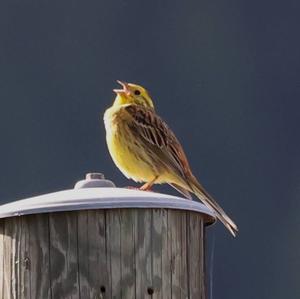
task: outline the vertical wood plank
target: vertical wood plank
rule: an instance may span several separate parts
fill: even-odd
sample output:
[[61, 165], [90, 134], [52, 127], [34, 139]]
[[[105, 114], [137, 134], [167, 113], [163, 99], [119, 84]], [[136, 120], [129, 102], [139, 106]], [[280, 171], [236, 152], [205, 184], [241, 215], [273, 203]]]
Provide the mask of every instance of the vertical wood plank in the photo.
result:
[[58, 298], [71, 299], [80, 298], [79, 293], [80, 287], [78, 277], [78, 265], [77, 242], [78, 231], [77, 226], [77, 212], [64, 212], [59, 213], [51, 213], [49, 216], [50, 240], [50, 272], [52, 288], [51, 290], [52, 294], [52, 298]]
[[180, 285], [181, 279], [181, 250], [181, 211], [169, 210], [169, 224], [168, 229], [170, 230], [171, 240], [171, 266], [172, 298], [175, 299], [181, 299], [181, 283]]
[[18, 299], [31, 299], [31, 278], [30, 255], [29, 257], [30, 251], [29, 241], [30, 237], [30, 229], [28, 223], [28, 217], [20, 217], [20, 235], [17, 241], [18, 247], [19, 256], [18, 269], [19, 274], [18, 281]]
[[109, 269], [109, 274], [110, 290], [111, 298], [122, 298], [121, 285], [121, 250], [120, 219], [120, 210], [116, 209], [117, 210], [110, 210], [106, 212], [106, 229], [107, 251], [107, 256], [109, 264], [108, 271]]
[[153, 288], [154, 292], [152, 298], [153, 299], [163, 299], [162, 284], [162, 249], [163, 251], [162, 244], [164, 237], [162, 231], [163, 222], [163, 218], [167, 213], [161, 209], [154, 209], [152, 212], [152, 250], [152, 274]]
[[3, 245], [4, 239], [4, 224], [5, 220], [1, 219], [0, 220], [0, 299], [4, 299], [3, 296], [4, 272], [4, 249]]
[[135, 288], [136, 290], [135, 279], [136, 275], [135, 268], [135, 259], [134, 236], [134, 228], [135, 230], [134, 222], [136, 211], [129, 209], [124, 209], [120, 211], [121, 226], [121, 230], [120, 234], [121, 238], [121, 288], [122, 298], [135, 298]]
[[12, 253], [11, 249], [12, 249], [11, 243], [12, 243], [11, 237], [13, 232], [13, 222], [12, 218], [6, 218], [5, 221], [4, 233], [3, 244], [3, 261], [4, 277], [3, 290], [2, 295], [3, 293], [3, 298], [7, 299], [11, 299], [12, 298], [11, 293], [11, 289], [12, 267]]
[[95, 294], [99, 294], [99, 287], [100, 289], [100, 296], [94, 298], [99, 299], [109, 298], [107, 294], [110, 292], [108, 280], [108, 269], [107, 256], [106, 233], [106, 221], [105, 223], [106, 216], [105, 211], [98, 210], [96, 211], [89, 211], [89, 233], [90, 255], [91, 259], [90, 266], [90, 270], [93, 274], [94, 272], [93, 268], [97, 265], [97, 273], [95, 277], [95, 281], [97, 278], [97, 286], [98, 292], [95, 291]]
[[21, 278], [21, 274], [23, 271], [22, 266], [22, 262], [23, 248], [21, 247], [22, 237], [23, 232], [22, 231], [22, 224], [21, 226], [22, 218], [20, 217], [14, 217], [13, 219], [12, 217], [13, 223], [13, 228], [14, 226], [12, 237], [12, 249], [11, 247], [12, 253], [12, 298], [19, 298], [20, 290], [21, 284], [22, 286]]
[[190, 212], [188, 218], [189, 218], [188, 223], [188, 253], [189, 283], [189, 293], [190, 299], [197, 299], [201, 298], [201, 292], [202, 284], [200, 274], [201, 260], [200, 253], [201, 247], [200, 249], [201, 235], [201, 224], [200, 217], [197, 213]]
[[21, 220], [20, 217], [14, 217], [12, 218], [11, 219], [12, 223], [11, 242], [11, 267], [12, 271], [11, 278], [11, 297], [13, 298], [17, 298], [18, 290], [18, 283], [19, 277], [20, 271], [19, 273], [20, 255], [18, 243], [20, 242], [21, 233], [20, 230], [20, 224]]
[[152, 215], [151, 210], [140, 209], [142, 210], [138, 210], [135, 226], [135, 231], [136, 265], [136, 269], [137, 273], [136, 278], [136, 298], [147, 298], [147, 289], [152, 286], [152, 272], [151, 249], [151, 231]]
[[107, 280], [106, 245], [105, 238], [105, 216], [104, 211], [91, 210], [89, 211], [82, 211], [78, 212], [78, 248], [79, 270], [80, 292], [81, 299], [98, 298], [106, 298], [105, 294], [108, 291]]
[[181, 288], [180, 290], [182, 299], [188, 298], [188, 277], [187, 256], [188, 252], [187, 249], [187, 245], [188, 247], [187, 240], [187, 212], [185, 211], [181, 211], [181, 222], [180, 226], [181, 232], [181, 242], [180, 240], [181, 246], [181, 263], [180, 267], [181, 271], [180, 276], [180, 284]]
[[[79, 277], [80, 289], [80, 298], [93, 298], [92, 294], [94, 291], [94, 287], [93, 281], [90, 281], [90, 271], [89, 266], [90, 268], [89, 243], [88, 217], [88, 211], [78, 211], [78, 252], [79, 274], [78, 272]], [[97, 269], [94, 270], [97, 272]]]
[[[34, 215], [26, 216], [28, 225], [29, 233], [29, 257], [25, 261], [25, 269], [28, 268], [30, 269], [30, 274], [31, 298], [40, 298], [51, 299], [51, 288], [50, 283], [51, 279], [50, 266], [50, 258], [51, 260], [49, 249], [50, 244], [49, 235], [49, 214], [38, 214]], [[62, 238], [67, 239], [69, 235], [67, 235]], [[55, 262], [55, 266], [57, 270], [57, 265]], [[56, 227], [55, 225], [52, 227]]]
[[162, 298], [170, 299], [172, 295], [171, 280], [172, 277], [171, 272], [171, 234], [170, 232], [168, 220], [169, 216], [169, 211], [167, 210], [162, 210], [163, 215], [162, 220]]
[[203, 218], [201, 218], [199, 219], [200, 225], [200, 234], [199, 238], [200, 242], [200, 253], [199, 251], [200, 259], [200, 270], [201, 288], [201, 299], [205, 299], [206, 297], [206, 279], [205, 274], [206, 276], [205, 270], [206, 272], [205, 265], [205, 248], [204, 239], [205, 235], [204, 228], [204, 223]]

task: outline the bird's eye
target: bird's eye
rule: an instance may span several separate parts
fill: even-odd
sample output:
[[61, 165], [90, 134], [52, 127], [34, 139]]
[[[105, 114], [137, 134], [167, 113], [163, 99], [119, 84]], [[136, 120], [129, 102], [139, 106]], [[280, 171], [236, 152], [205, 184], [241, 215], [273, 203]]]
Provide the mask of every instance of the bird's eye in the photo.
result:
[[142, 93], [138, 90], [135, 90], [134, 93], [136, 95], [140, 95]]

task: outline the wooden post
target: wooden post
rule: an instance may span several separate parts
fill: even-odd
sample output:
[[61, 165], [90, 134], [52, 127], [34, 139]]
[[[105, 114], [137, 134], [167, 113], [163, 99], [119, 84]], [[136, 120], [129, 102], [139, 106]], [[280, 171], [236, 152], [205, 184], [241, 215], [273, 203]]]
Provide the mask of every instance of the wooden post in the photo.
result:
[[[60, 192], [12, 203], [1, 207], [0, 220], [0, 299], [16, 299], [23, 298], [50, 299], [79, 298], [83, 299], [118, 298], [131, 299], [154, 298], [166, 299], [171, 298], [205, 298], [204, 243], [205, 225], [214, 221], [213, 215], [200, 204], [191, 202], [174, 197], [151, 193], [113, 188], [88, 188]], [[41, 206], [43, 197], [47, 208]], [[169, 206], [175, 202], [178, 207]], [[12, 216], [17, 212], [20, 216]]]

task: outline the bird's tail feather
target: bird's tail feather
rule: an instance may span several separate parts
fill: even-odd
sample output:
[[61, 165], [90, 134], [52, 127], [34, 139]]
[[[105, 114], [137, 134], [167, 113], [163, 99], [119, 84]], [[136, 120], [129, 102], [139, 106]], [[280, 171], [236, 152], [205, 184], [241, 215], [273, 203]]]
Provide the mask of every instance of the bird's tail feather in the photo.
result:
[[191, 190], [204, 204], [213, 209], [216, 214], [217, 218], [221, 221], [230, 232], [235, 237], [238, 231], [238, 227], [237, 226], [230, 218], [220, 206], [209, 194], [202, 186], [197, 180], [194, 176], [191, 176], [189, 180]]

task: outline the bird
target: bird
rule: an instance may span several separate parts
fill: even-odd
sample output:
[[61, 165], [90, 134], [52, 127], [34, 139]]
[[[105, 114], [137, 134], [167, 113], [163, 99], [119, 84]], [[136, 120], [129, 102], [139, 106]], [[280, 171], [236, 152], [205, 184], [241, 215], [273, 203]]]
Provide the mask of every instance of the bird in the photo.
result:
[[111, 107], [106, 110], [104, 114], [104, 121], [106, 133], [106, 140], [109, 152], [114, 162], [119, 169], [127, 178], [132, 179], [136, 182], [144, 183], [139, 189], [145, 191], [150, 191], [153, 184], [160, 184], [167, 183], [178, 191], [187, 199], [192, 199], [191, 193], [193, 194], [208, 207], [213, 210], [217, 218], [221, 221], [235, 238], [238, 231], [238, 227], [230, 218], [221, 207], [204, 188], [193, 174], [185, 153], [180, 143], [173, 132], [162, 118], [156, 113], [152, 99], [148, 91], [142, 86], [117, 80], [122, 88], [112, 90], [117, 94]]

